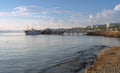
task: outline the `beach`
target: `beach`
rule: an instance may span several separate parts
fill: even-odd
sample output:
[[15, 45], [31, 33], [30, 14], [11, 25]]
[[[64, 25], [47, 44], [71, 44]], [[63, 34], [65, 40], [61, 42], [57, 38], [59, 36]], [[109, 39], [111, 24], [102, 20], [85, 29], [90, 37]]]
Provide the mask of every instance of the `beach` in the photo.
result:
[[86, 73], [120, 73], [120, 47], [111, 47], [113, 48], [109, 48], [105, 51], [101, 53], [100, 54], [97, 59], [95, 63], [89, 68], [86, 70]]

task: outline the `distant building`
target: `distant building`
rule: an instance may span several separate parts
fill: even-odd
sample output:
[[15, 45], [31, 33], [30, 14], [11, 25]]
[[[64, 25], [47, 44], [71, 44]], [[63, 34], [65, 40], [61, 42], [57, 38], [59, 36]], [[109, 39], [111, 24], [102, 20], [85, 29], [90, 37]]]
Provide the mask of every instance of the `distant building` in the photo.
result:
[[106, 28], [106, 25], [93, 25], [93, 28]]
[[107, 30], [111, 31], [109, 30], [114, 31], [120, 31], [120, 23], [107, 23], [105, 24], [101, 24], [97, 25], [99, 24], [88, 26], [87, 25], [87, 29], [102, 30], [104, 31]]
[[108, 30], [115, 31], [120, 31], [120, 23], [109, 23], [105, 24], [108, 25], [106, 27], [110, 29]]
[[109, 23], [106, 23], [106, 27], [109, 28], [110, 24], [109, 26]]
[[107, 27], [112, 28], [120, 28], [120, 23], [108, 23], [106, 24], [110, 26]]

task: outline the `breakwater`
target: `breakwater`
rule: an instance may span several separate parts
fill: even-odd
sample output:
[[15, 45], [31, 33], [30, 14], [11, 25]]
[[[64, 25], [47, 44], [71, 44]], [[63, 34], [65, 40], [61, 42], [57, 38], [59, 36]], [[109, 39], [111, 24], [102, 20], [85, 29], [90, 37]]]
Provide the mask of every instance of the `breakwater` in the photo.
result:
[[120, 31], [104, 31], [106, 32], [101, 31], [97, 31], [95, 32], [87, 32], [87, 35], [94, 35], [99, 36], [112, 37], [120, 37]]

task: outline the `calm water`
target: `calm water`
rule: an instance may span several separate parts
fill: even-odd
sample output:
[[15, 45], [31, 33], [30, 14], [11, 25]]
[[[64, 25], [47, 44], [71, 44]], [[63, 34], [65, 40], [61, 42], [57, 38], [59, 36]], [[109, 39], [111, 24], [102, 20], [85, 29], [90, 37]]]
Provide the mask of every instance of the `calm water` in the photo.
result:
[[49, 66], [53, 65], [75, 53], [78, 51], [82, 50], [94, 45], [102, 45], [115, 46], [119, 46], [120, 44], [120, 39], [116, 38], [101, 37], [91, 36], [66, 36], [48, 35], [43, 35], [31, 36], [27, 36], [23, 33], [1, 33], [0, 36], [0, 73], [35, 73], [40, 70]]

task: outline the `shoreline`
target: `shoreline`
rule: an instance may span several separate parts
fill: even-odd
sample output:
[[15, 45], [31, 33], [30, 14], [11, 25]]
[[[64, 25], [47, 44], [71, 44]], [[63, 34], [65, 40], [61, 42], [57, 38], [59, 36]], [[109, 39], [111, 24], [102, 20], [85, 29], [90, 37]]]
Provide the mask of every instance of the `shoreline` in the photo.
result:
[[111, 47], [113, 48], [108, 48], [108, 49], [99, 54], [98, 58], [97, 58], [95, 63], [90, 67], [87, 69], [85, 73], [120, 73], [120, 69], [119, 71], [120, 67], [120, 52], [119, 54], [120, 50], [120, 47]]
[[84, 73], [87, 68], [94, 64], [95, 61], [98, 55], [102, 50], [107, 49], [105, 48], [109, 46], [101, 45], [95, 45], [85, 50], [79, 51], [77, 52], [77, 56], [73, 57], [75, 58], [68, 59], [55, 65], [44, 69], [38, 72], [39, 73]]
[[95, 32], [87, 32], [86, 36], [87, 35], [96, 36], [100, 36], [111, 37], [120, 38], [120, 31], [108, 31], [104, 32], [102, 31], [99, 31]]

